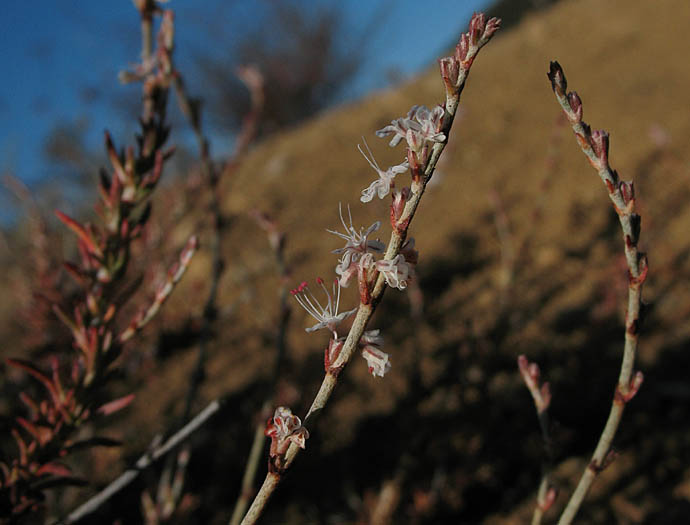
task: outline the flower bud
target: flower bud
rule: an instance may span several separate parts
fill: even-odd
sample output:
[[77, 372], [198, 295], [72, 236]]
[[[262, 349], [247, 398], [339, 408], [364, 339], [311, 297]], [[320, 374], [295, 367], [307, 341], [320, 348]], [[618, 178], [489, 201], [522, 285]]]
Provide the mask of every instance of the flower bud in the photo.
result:
[[500, 18], [493, 17], [487, 21], [483, 36], [484, 39], [487, 39], [493, 36], [494, 33], [500, 28], [501, 22]]
[[565, 94], [567, 87], [567, 82], [564, 73], [560, 64], [556, 61], [550, 61], [550, 67], [549, 72], [546, 74], [551, 82], [553, 91], [559, 96], [561, 97], [565, 96]]
[[609, 135], [606, 131], [600, 130], [596, 130], [591, 133], [591, 144], [596, 156], [599, 160], [602, 167], [608, 166]]
[[398, 221], [402, 215], [405, 205], [409, 197], [410, 193], [410, 187], [404, 187], [401, 191], [395, 190], [394, 189], [390, 212], [390, 218], [392, 227], [395, 229]]
[[469, 37], [467, 33], [463, 33], [456, 47], [455, 52], [455, 56], [456, 60], [460, 63], [466, 59], [469, 48]]
[[619, 184], [619, 188], [623, 201], [626, 206], [633, 202], [634, 202], [634, 185], [632, 181], [621, 181]]
[[573, 114], [572, 117], [569, 114], [568, 116], [571, 121], [577, 122], [581, 121], [583, 116], [583, 112], [582, 103], [580, 98], [576, 92], [570, 92], [567, 96], [569, 104]]
[[459, 75], [459, 65], [458, 60], [454, 57], [445, 57], [438, 60], [441, 74], [447, 94], [451, 94], [455, 93]]
[[482, 13], [475, 13], [472, 17], [469, 27], [469, 36], [472, 46], [477, 46], [480, 39], [483, 36], [485, 27], [485, 15]]

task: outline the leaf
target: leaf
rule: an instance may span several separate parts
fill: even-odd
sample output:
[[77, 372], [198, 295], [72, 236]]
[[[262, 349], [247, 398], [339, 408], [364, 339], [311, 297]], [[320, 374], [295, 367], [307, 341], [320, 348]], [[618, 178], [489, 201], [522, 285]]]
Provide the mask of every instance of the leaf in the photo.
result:
[[43, 465], [37, 469], [36, 474], [38, 476], [50, 475], [61, 478], [70, 477], [72, 473], [71, 469], [67, 466], [57, 462], [51, 462]]
[[98, 436], [86, 439], [75, 442], [66, 447], [67, 450], [71, 452], [77, 450], [94, 447], [117, 447], [122, 445], [122, 442], [118, 440], [106, 437], [101, 437]]
[[60, 402], [58, 393], [50, 378], [44, 374], [31, 363], [25, 360], [8, 358], [6, 362], [10, 365], [24, 370], [41, 382], [50, 393], [53, 398], [54, 403], [59, 406]]
[[88, 485], [87, 481], [81, 478], [73, 477], [53, 477], [42, 479], [32, 484], [31, 488], [34, 490], [39, 491], [45, 490], [51, 488], [63, 486], [83, 486]]
[[22, 417], [17, 417], [16, 420], [42, 447], [52, 439], [54, 432], [50, 427], [40, 425], [36, 425]]
[[78, 236], [87, 247], [90, 253], [97, 255], [98, 257], [102, 257], [102, 252], [84, 226], [72, 218], [57, 209], [55, 213], [58, 218]]
[[120, 398], [107, 403], [98, 408], [97, 413], [106, 416], [116, 412], [124, 408], [130, 404], [134, 400], [135, 394], [130, 394]]

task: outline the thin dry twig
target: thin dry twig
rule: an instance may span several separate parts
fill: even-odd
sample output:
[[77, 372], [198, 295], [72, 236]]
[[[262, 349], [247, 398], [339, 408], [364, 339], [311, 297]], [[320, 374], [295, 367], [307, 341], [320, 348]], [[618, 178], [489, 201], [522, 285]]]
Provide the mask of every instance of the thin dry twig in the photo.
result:
[[542, 466], [542, 475], [537, 496], [537, 503], [533, 514], [532, 525], [540, 525], [544, 514], [554, 503], [557, 493], [551, 482], [551, 472], [554, 458], [553, 445], [550, 433], [550, 424], [548, 410], [551, 400], [550, 384], [546, 382], [539, 384], [540, 370], [536, 363], [530, 363], [524, 355], [519, 355], [518, 360], [518, 365], [521, 376], [533, 398], [544, 443], [545, 459]]
[[173, 82], [179, 106], [193, 131], [198, 145], [203, 177], [208, 184], [210, 196], [210, 212], [213, 223], [213, 233], [210, 246], [212, 254], [210, 287], [203, 311], [197, 360], [191, 379], [182, 420], [184, 421], [189, 417], [196, 394], [203, 379], [208, 344], [217, 311], [217, 297], [224, 266], [221, 249], [222, 237], [226, 222], [221, 210], [219, 192], [219, 183], [222, 178], [228, 178], [256, 136], [259, 121], [263, 108], [263, 83], [261, 75], [255, 68], [249, 66], [239, 69], [237, 74], [250, 91], [252, 106], [244, 120], [238, 137], [235, 142], [234, 150], [221, 170], [211, 160], [209, 141], [203, 132], [200, 100], [189, 96], [181, 74], [177, 71], [173, 71]]
[[[478, 52], [491, 38], [500, 26], [500, 20], [493, 18], [487, 22], [483, 14], [475, 14], [471, 19], [469, 33], [463, 34], [454, 56], [439, 60], [441, 73], [446, 89], [446, 100], [440, 133], [445, 134], [445, 140], [435, 143], [429, 152], [420, 159], [414, 151], [408, 148], [408, 157], [413, 179], [409, 195], [400, 214], [396, 214], [392, 232], [384, 257], [384, 261], [391, 261], [399, 254], [407, 236], [408, 230], [427, 184], [447, 143], [447, 138], [454, 119], [469, 70]], [[385, 276], [380, 272], [371, 291], [364, 293], [348, 335], [337, 357], [329, 366], [323, 381], [304, 419], [304, 427], [313, 422], [326, 405], [336, 386], [338, 376], [356, 352], [367, 325], [382, 297], [387, 286]], [[291, 466], [301, 447], [293, 441], [286, 452], [280, 469], [271, 468], [241, 525], [249, 525], [256, 523], [270, 497], [278, 486], [283, 474]]]
[[629, 279], [627, 309], [625, 324], [625, 341], [620, 372], [608, 418], [592, 457], [559, 520], [559, 525], [564, 525], [572, 522], [595, 478], [613, 459], [611, 444], [621, 420], [625, 406], [635, 396], [643, 381], [643, 374], [639, 371], [633, 373], [634, 362], [638, 344], [638, 336], [641, 325], [642, 287], [648, 274], [647, 256], [638, 250], [641, 219], [635, 212], [634, 183], [620, 180], [617, 172], [610, 167], [608, 158], [609, 136], [607, 132], [600, 130], [593, 131], [582, 119], [583, 110], [581, 101], [576, 92], [567, 92], [567, 83], [562, 69], [558, 62], [551, 62], [548, 74], [555, 95], [573, 128], [578, 144], [606, 186], [610, 199], [619, 218], [623, 234], [625, 255]]
[[270, 245], [275, 257], [280, 281], [279, 294], [279, 319], [278, 328], [275, 335], [275, 354], [273, 372], [268, 388], [269, 394], [261, 407], [258, 424], [256, 426], [252, 444], [242, 480], [240, 494], [236, 502], [229, 524], [238, 525], [245, 514], [254, 494], [254, 485], [265, 442], [265, 422], [270, 415], [273, 404], [274, 394], [286, 348], [286, 334], [290, 313], [290, 309], [287, 302], [288, 296], [288, 289], [287, 282], [289, 275], [289, 270], [284, 256], [285, 234], [279, 230], [276, 223], [266, 214], [256, 211], [252, 215], [261, 228], [267, 233]]
[[72, 512], [65, 518], [56, 523], [65, 525], [77, 522], [95, 511], [99, 508], [114, 495], [137, 478], [141, 472], [172, 450], [176, 448], [191, 436], [194, 432], [200, 428], [224, 406], [224, 400], [218, 398], [212, 402], [177, 432], [170, 437], [161, 445], [146, 453], [137, 460], [134, 467], [126, 471], [101, 491]]

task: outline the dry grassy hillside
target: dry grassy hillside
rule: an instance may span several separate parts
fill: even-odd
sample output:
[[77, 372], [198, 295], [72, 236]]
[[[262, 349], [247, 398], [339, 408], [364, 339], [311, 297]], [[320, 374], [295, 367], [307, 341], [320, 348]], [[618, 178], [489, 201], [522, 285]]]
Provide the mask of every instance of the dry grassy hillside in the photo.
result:
[[[690, 20], [690, 3], [681, 0], [629, 1], [572, 0], [532, 16], [495, 38], [476, 61], [462, 99], [462, 109], [433, 187], [426, 193], [411, 230], [419, 248], [418, 282], [424, 297], [423, 315], [412, 318], [406, 293], [389, 290], [371, 326], [383, 330], [394, 368], [384, 379], [372, 378], [360, 358], [354, 360], [291, 475], [271, 503], [265, 523], [354, 523], [363, 519], [384, 484], [391, 481], [400, 490], [393, 523], [524, 523], [529, 517], [540, 475], [541, 440], [532, 402], [517, 373], [516, 356], [522, 352], [538, 362], [551, 384], [560, 509], [591, 453], [607, 413], [620, 363], [627, 279], [619, 227], [604, 188], [562, 120], [545, 74], [550, 60], [557, 59], [583, 101], [587, 123], [611, 132], [611, 162], [623, 179], [634, 179], [642, 223], [642, 248], [649, 253], [651, 273], [643, 296], [649, 304], [638, 363], [647, 380], [627, 410], [615, 444], [622, 455], [598, 480], [580, 516], [581, 523], [679, 523], [690, 517], [690, 385], [687, 380], [690, 300], [690, 167], [686, 20]], [[338, 203], [350, 204], [357, 226], [387, 215], [388, 200], [362, 205], [358, 196], [375, 175], [355, 147], [363, 134], [382, 166], [400, 162], [403, 149], [393, 149], [372, 134], [415, 104], [441, 103], [444, 89], [435, 68], [406, 84], [334, 110], [257, 146], [225, 187], [223, 206], [230, 219], [224, 250], [227, 266], [220, 298], [222, 310], [202, 392], [205, 399], [229, 392], [233, 405], [230, 414], [196, 439], [188, 485], [198, 504], [196, 520], [222, 523], [237, 492], [243, 463], [251, 442], [251, 422], [263, 399], [261, 391], [271, 371], [271, 332], [277, 317], [277, 279], [266, 240], [246, 213], [255, 208], [270, 212], [286, 232], [293, 283], [332, 276], [340, 241], [324, 229], [338, 229]], [[181, 346], [156, 365], [155, 375], [141, 384], [126, 427], [127, 451], [133, 458], [180, 408], [182, 383], [194, 361], [194, 346]], [[303, 414], [320, 382], [325, 336], [304, 334], [307, 316], [294, 305], [281, 390], [297, 413]], [[209, 261], [201, 256], [171, 301], [172, 310], [201, 309]], [[113, 466], [100, 468], [104, 480], [113, 476]], [[350, 288], [344, 296], [345, 305], [356, 300]]]

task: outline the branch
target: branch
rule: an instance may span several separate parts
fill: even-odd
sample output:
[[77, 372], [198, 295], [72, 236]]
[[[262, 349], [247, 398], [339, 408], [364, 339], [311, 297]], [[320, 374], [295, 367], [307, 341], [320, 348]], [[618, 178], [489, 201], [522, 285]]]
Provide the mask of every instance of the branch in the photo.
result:
[[285, 234], [278, 229], [276, 223], [265, 214], [256, 211], [252, 215], [261, 228], [266, 231], [270, 244], [275, 256], [281, 285], [279, 291], [279, 323], [275, 338], [275, 353], [273, 374], [268, 389], [270, 393], [262, 405], [252, 444], [242, 480], [240, 494], [236, 502], [229, 524], [234, 525], [239, 525], [252, 499], [256, 475], [261, 458], [266, 437], [264, 432], [267, 418], [270, 417], [274, 394], [286, 348], [286, 334], [290, 313], [290, 309], [287, 303], [288, 293], [287, 282], [289, 271], [284, 256]]
[[620, 181], [617, 172], [611, 169], [608, 159], [609, 137], [607, 131], [593, 130], [582, 119], [582, 103], [576, 92], [566, 92], [567, 84], [562, 68], [557, 62], [551, 62], [548, 76], [557, 99], [571, 124], [578, 143], [591, 164], [595, 168], [606, 187], [622, 228], [629, 281], [625, 339], [621, 367], [609, 415], [592, 457], [559, 520], [559, 525], [564, 525], [572, 522], [596, 476], [611, 462], [611, 444], [621, 420], [625, 406], [636, 394], [643, 381], [643, 374], [639, 371], [633, 374], [633, 369], [641, 323], [642, 286], [646, 279], [648, 270], [646, 255], [638, 251], [641, 218], [634, 211], [635, 202], [633, 182]]
[[141, 472], [187, 439], [223, 407], [225, 401], [217, 399], [211, 403], [188, 423], [161, 445], [141, 456], [133, 468], [127, 470], [101, 491], [72, 512], [65, 518], [55, 523], [65, 525], [74, 523], [94, 512], [114, 495], [135, 480]]
[[518, 365], [521, 376], [533, 398], [544, 443], [545, 457], [542, 468], [542, 477], [538, 491], [537, 500], [532, 520], [532, 525], [540, 525], [544, 514], [553, 504], [557, 495], [556, 489], [551, 484], [550, 477], [554, 457], [550, 429], [548, 410], [551, 400], [550, 384], [546, 382], [539, 386], [539, 379], [540, 373], [539, 366], [535, 363], [530, 363], [524, 355], [519, 355], [518, 360]]
[[[385, 252], [384, 261], [393, 261], [400, 253], [410, 225], [428, 182], [445, 147], [469, 70], [479, 50], [488, 42], [499, 27], [500, 20], [493, 18], [487, 22], [483, 14], [475, 14], [471, 19], [469, 32], [462, 35], [454, 56], [445, 58], [439, 61], [446, 92], [446, 100], [440, 128], [434, 131], [445, 136], [440, 143], [435, 141], [430, 151], [427, 144], [420, 149], [409, 143], [408, 156], [412, 178], [412, 184], [404, 206], [392, 207], [393, 230]], [[361, 292], [361, 301], [348, 335], [337, 356], [328, 368], [322, 383], [304, 419], [304, 426], [312, 422], [325, 407], [336, 386], [338, 376], [349, 362], [358, 348], [368, 322], [382, 298], [387, 285], [384, 273], [380, 271], [371, 291], [367, 282], [365, 293]], [[291, 466], [300, 449], [300, 445], [292, 441], [278, 469], [270, 469], [242, 524], [249, 525], [256, 523], [270, 497], [278, 485], [284, 472]], [[398, 142], [394, 139], [392, 146]]]

